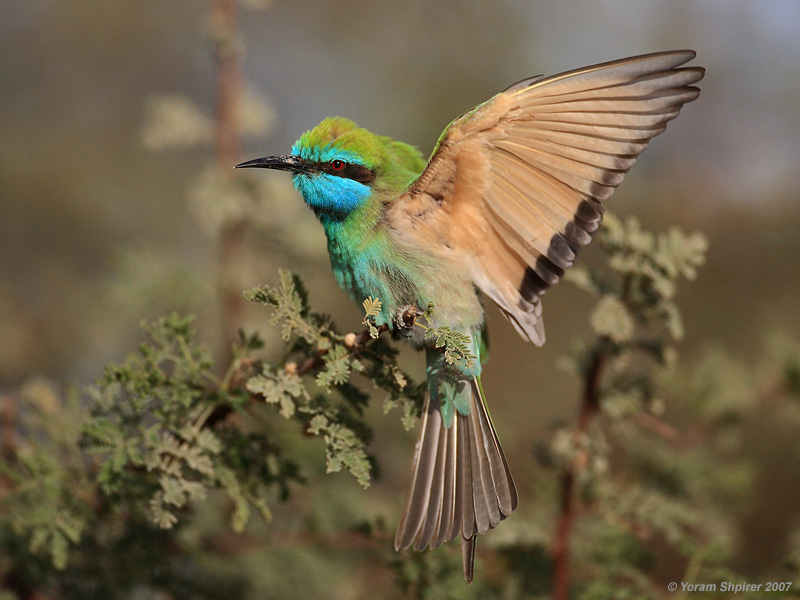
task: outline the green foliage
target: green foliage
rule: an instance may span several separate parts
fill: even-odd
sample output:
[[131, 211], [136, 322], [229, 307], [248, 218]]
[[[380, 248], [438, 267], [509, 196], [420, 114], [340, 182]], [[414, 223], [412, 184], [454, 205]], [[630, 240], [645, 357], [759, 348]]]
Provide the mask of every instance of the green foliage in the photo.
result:
[[[362, 415], [369, 398], [352, 380], [356, 373], [370, 379], [379, 388], [389, 393], [388, 406], [403, 405], [406, 418], [421, 402], [421, 387], [411, 383], [411, 378], [397, 365], [397, 351], [379, 340], [366, 347], [364, 343], [378, 335], [378, 330], [370, 320], [380, 312], [380, 301], [372, 298], [364, 302], [369, 338], [360, 341], [355, 334], [340, 335], [327, 317], [310, 311], [306, 291], [297, 277], [286, 271], [281, 271], [279, 286], [255, 288], [245, 294], [246, 299], [264, 304], [275, 309], [270, 323], [281, 326], [281, 335], [290, 350], [282, 366], [263, 364], [259, 373], [248, 380], [247, 390], [262, 397], [269, 404], [277, 404], [282, 417], [298, 419], [310, 434], [321, 437], [326, 447], [327, 472], [337, 472], [345, 467], [363, 487], [369, 486], [372, 461], [366, 450], [372, 434]], [[310, 384], [323, 392], [313, 394], [307, 390]]]
[[292, 418], [297, 413], [297, 400], [302, 399], [308, 401], [310, 398], [301, 378], [297, 375], [284, 369], [271, 372], [264, 371], [260, 374], [250, 378], [247, 383], [248, 390], [263, 397], [267, 403], [278, 405], [280, 415], [287, 419]]
[[[23, 428], [33, 434], [25, 438], [11, 460], [0, 460], [0, 478], [6, 478], [10, 483], [10, 492], [0, 496], [0, 525], [0, 542], [6, 543], [15, 538], [21, 541], [32, 556], [47, 557], [56, 570], [63, 570], [67, 563], [69, 546], [78, 542], [91, 520], [91, 507], [86, 504], [91, 501], [92, 490], [77, 449], [80, 413], [78, 395], [71, 391], [64, 403], [52, 384], [36, 379], [22, 388], [20, 396]], [[63, 410], [67, 414], [66, 420], [59, 418]]]
[[310, 315], [307, 303], [307, 292], [297, 276], [285, 270], [279, 271], [280, 283], [278, 287], [257, 287], [245, 293], [245, 299], [252, 302], [258, 302], [276, 309], [270, 319], [272, 325], [281, 324], [281, 336], [284, 342], [289, 342], [295, 334], [309, 345], [321, 340], [325, 343], [330, 333], [327, 323], [327, 319], [321, 315]]
[[[295, 468], [281, 460], [280, 453], [263, 437], [229, 429], [214, 431], [205, 426], [209, 417], [222, 407], [242, 407], [246, 401], [241, 390], [228, 390], [226, 382], [217, 380], [210, 372], [212, 364], [208, 350], [194, 343], [192, 320], [174, 315], [145, 328], [151, 341], [144, 344], [121, 365], [108, 365], [102, 379], [87, 391], [91, 400], [90, 415], [83, 427], [83, 448], [99, 457], [97, 480], [104, 494], [126, 501], [136, 511], [146, 505], [149, 518], [161, 528], [169, 529], [177, 523], [181, 515], [194, 505], [205, 500], [212, 489], [223, 489], [236, 507], [231, 520], [234, 530], [242, 531], [252, 505], [268, 520], [267, 489], [276, 482], [284, 488]], [[230, 449], [249, 448], [247, 456], [232, 453]]]
[[[0, 459], [0, 477], [4, 477], [6, 491], [0, 498], [0, 549], [30, 556], [17, 567], [16, 578], [49, 579], [47, 560], [55, 571], [64, 571], [64, 585], [87, 566], [87, 553], [104, 552], [125, 543], [126, 535], [143, 535], [152, 527], [173, 529], [214, 492], [226, 495], [231, 505], [230, 526], [242, 532], [254, 507], [267, 520], [272, 517], [269, 505], [276, 493], [285, 500], [291, 482], [300, 480], [297, 467], [262, 433], [218, 422], [217, 415], [246, 410], [250, 395], [230, 385], [232, 376], [261, 344], [256, 336], [245, 339], [227, 376], [221, 380], [212, 374], [209, 351], [195, 342], [191, 319], [173, 315], [145, 327], [149, 340], [121, 364], [109, 364], [102, 378], [87, 390], [85, 399], [72, 392], [64, 404], [48, 385], [33, 382], [20, 395], [21, 428], [29, 434], [11, 457]], [[126, 569], [151, 562], [149, 556], [125, 556]]]
[[[643, 230], [635, 217], [622, 222], [610, 214], [605, 220], [600, 241], [608, 256], [608, 265], [614, 276], [601, 276], [580, 265], [567, 272], [567, 279], [600, 299], [592, 315], [592, 326], [599, 335], [611, 338], [625, 347], [631, 346], [621, 342], [629, 342], [641, 348], [648, 346], [645, 339], [632, 340], [634, 326], [638, 325], [643, 335], [649, 333], [651, 328], [663, 327], [672, 339], [677, 340], [683, 336], [683, 326], [675, 300], [679, 278], [695, 279], [698, 267], [704, 263], [707, 243], [702, 234], [687, 235], [676, 228], [659, 235]], [[662, 360], [665, 346], [657, 344], [648, 348]]]
[[[89, 417], [84, 406], [85, 399], [73, 389], [63, 394], [52, 384], [35, 379], [22, 388], [15, 400], [20, 435], [13, 440], [4, 439], [4, 450], [14, 444], [14, 452], [4, 452], [0, 460], [0, 593], [5, 600], [29, 597], [27, 590], [39, 590], [36, 597], [103, 599], [130, 598], [133, 590], [158, 589], [176, 598], [179, 590], [193, 590], [198, 598], [210, 598], [215, 593], [235, 593], [243, 587], [228, 577], [220, 576], [216, 584], [188, 578], [189, 571], [197, 565], [188, 557], [176, 562], [175, 549], [180, 546], [179, 540], [168, 538], [144, 520], [139, 520], [121, 504], [104, 494], [97, 481], [98, 465], [80, 450], [81, 429]], [[160, 576], [152, 577], [160, 569]]]
[[[597, 337], [592, 343], [577, 344], [571, 356], [560, 361], [569, 372], [578, 375], [583, 383], [583, 409], [578, 427], [557, 432], [546, 464], [563, 474], [569, 472], [578, 478], [577, 500], [587, 512], [572, 540], [574, 546], [572, 590], [575, 598], [659, 598], [664, 592], [651, 574], [658, 555], [650, 540], [655, 540], [686, 561], [687, 571], [676, 579], [693, 583], [743, 580], [727, 567], [736, 544], [736, 508], [745, 506], [752, 483], [752, 465], [746, 455], [730, 443], [742, 436], [733, 432], [757, 406], [758, 386], [753, 369], [716, 352], [689, 368], [679, 368], [672, 342], [681, 338], [684, 330], [675, 298], [680, 278], [693, 279], [704, 260], [707, 243], [700, 234], [687, 235], [675, 229], [659, 235], [644, 231], [634, 218], [623, 222], [609, 216], [598, 239], [607, 256], [606, 271], [576, 267], [567, 278], [598, 299], [589, 320]], [[667, 407], [673, 415], [686, 411], [691, 430], [685, 433], [662, 419]], [[732, 428], [731, 414], [741, 421]], [[785, 356], [776, 364], [792, 364]]]
[[467, 367], [472, 366], [477, 357], [472, 352], [470, 347], [472, 340], [470, 336], [462, 332], [454, 330], [446, 326], [442, 326], [435, 328], [427, 328], [425, 335], [426, 339], [435, 339], [435, 347], [443, 350], [445, 359], [448, 364], [462, 363]]

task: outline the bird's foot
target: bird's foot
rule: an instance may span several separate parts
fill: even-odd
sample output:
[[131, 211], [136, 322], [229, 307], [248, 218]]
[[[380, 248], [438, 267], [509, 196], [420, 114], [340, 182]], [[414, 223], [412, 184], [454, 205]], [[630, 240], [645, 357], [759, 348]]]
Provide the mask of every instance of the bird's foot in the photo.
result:
[[416, 306], [410, 305], [406, 305], [399, 308], [395, 313], [392, 320], [394, 330], [402, 335], [407, 336], [411, 331], [416, 323], [417, 317], [422, 314]]

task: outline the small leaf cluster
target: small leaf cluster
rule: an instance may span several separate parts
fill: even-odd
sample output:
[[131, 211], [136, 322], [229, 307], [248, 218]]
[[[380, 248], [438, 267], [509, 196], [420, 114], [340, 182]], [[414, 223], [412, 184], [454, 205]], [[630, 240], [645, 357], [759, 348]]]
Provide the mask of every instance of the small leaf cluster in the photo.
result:
[[374, 319], [380, 315], [382, 307], [382, 302], [378, 299], [370, 296], [363, 301], [362, 305], [364, 309], [365, 315], [363, 323], [368, 329], [371, 338], [376, 339], [378, 338], [380, 333], [375, 323]]
[[452, 365], [459, 363], [463, 364], [467, 368], [472, 366], [477, 357], [473, 353], [471, 347], [473, 341], [471, 337], [463, 332], [454, 330], [447, 326], [441, 326], [434, 328], [430, 328], [426, 330], [426, 339], [435, 339], [434, 345], [438, 349], [442, 349], [446, 363]]
[[600, 237], [600, 244], [608, 256], [608, 267], [614, 275], [604, 276], [585, 267], [578, 266], [567, 272], [567, 279], [597, 297], [599, 301], [591, 317], [592, 326], [597, 333], [609, 338], [616, 344], [634, 343], [642, 347], [648, 345], [645, 339], [634, 340], [634, 334], [664, 327], [672, 340], [679, 340], [683, 334], [683, 326], [675, 300], [679, 279], [694, 280], [697, 270], [705, 261], [708, 241], [699, 233], [687, 234], [676, 228], [660, 235], [644, 230], [636, 219], [631, 217], [622, 221], [611, 215], [607, 215]]
[[337, 472], [345, 467], [364, 488], [369, 485], [374, 462], [366, 450], [372, 434], [362, 415], [370, 397], [357, 384], [356, 374], [388, 394], [386, 407], [403, 406], [406, 425], [417, 414], [422, 401], [423, 387], [416, 384], [397, 364], [398, 351], [382, 340], [374, 338], [380, 334], [372, 319], [380, 313], [380, 300], [371, 298], [364, 302], [367, 336], [338, 333], [328, 317], [310, 311], [306, 292], [298, 277], [286, 271], [280, 271], [278, 287], [256, 287], [245, 294], [246, 299], [267, 305], [274, 310], [270, 323], [280, 327], [283, 340], [287, 343], [288, 351], [280, 364], [262, 363], [259, 373], [248, 380], [246, 389], [278, 407], [280, 416], [300, 421], [308, 433], [321, 437], [325, 444], [327, 472]]
[[281, 325], [281, 337], [284, 342], [290, 342], [295, 336], [310, 346], [322, 339], [323, 346], [332, 333], [328, 325], [329, 320], [326, 316], [318, 314], [311, 314], [308, 305], [308, 293], [299, 278], [294, 274], [285, 270], [279, 270], [279, 285], [275, 287], [257, 287], [245, 292], [244, 296], [247, 301], [260, 303], [275, 309], [269, 321], [273, 325]]

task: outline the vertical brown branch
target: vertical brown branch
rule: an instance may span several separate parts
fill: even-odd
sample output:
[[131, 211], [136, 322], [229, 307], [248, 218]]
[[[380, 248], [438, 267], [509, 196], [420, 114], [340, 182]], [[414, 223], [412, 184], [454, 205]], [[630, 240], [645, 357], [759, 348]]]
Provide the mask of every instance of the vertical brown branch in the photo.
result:
[[237, 108], [241, 91], [241, 83], [240, 52], [236, 26], [237, 13], [236, 8], [236, 0], [215, 0], [213, 19], [213, 39], [217, 71], [216, 140], [217, 157], [220, 168], [230, 169], [239, 156], [240, 145], [237, 123]]
[[[574, 496], [575, 482], [579, 472], [585, 465], [588, 459], [585, 451], [579, 449], [575, 458], [562, 475], [559, 516], [551, 551], [553, 558], [553, 600], [568, 600], [570, 583], [569, 563], [570, 559], [570, 537], [576, 510]], [[583, 395], [577, 426], [574, 434], [576, 439], [580, 439], [588, 430], [589, 426], [599, 409], [601, 372], [604, 362], [602, 340], [594, 350], [587, 370]]]
[[[237, 0], [215, 0], [212, 18], [212, 40], [217, 71], [216, 140], [217, 163], [221, 171], [227, 174], [238, 161], [240, 153], [240, 141], [237, 112], [242, 88], [240, 58], [241, 54], [237, 31]], [[224, 224], [220, 233], [218, 265], [218, 281], [220, 297], [222, 337], [222, 351], [221, 364], [226, 365], [232, 360], [231, 348], [236, 339], [237, 332], [241, 322], [244, 303], [236, 276], [242, 258], [246, 223], [241, 219]]]
[[[0, 460], [10, 464], [16, 455], [17, 435], [18, 407], [16, 398], [9, 394], [2, 394], [0, 397]], [[0, 490], [7, 487], [10, 487], [11, 483], [5, 475], [0, 474]]]

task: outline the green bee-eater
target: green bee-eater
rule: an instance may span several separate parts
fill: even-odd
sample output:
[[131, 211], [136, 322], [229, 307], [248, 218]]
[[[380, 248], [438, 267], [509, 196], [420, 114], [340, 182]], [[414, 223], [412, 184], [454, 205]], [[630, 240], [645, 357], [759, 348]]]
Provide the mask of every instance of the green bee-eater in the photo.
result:
[[411, 337], [426, 351], [428, 392], [413, 463], [412, 483], [395, 539], [396, 549], [421, 549], [461, 537], [465, 579], [472, 581], [476, 536], [492, 528], [517, 509], [517, 491], [485, 404], [480, 378], [485, 314], [478, 289], [494, 301], [524, 339], [544, 344], [541, 297], [573, 263], [580, 247], [589, 243], [603, 218], [603, 204], [647, 145], [700, 91], [692, 85], [703, 79], [702, 67], [680, 67], [696, 56], [691, 50], [644, 55], [584, 68], [545, 78], [524, 79], [449, 123], [426, 164], [418, 149], [357, 127], [353, 122], [339, 117], [328, 118], [299, 138], [290, 154], [256, 159], [237, 165], [290, 171], [296, 188], [324, 226], [335, 280], [359, 303], [371, 296], [383, 302], [377, 323], [391, 326], [395, 312], [409, 305], [424, 310], [433, 302], [432, 327], [445, 326], [468, 335], [476, 361], [448, 364], [441, 352], [421, 336]]

